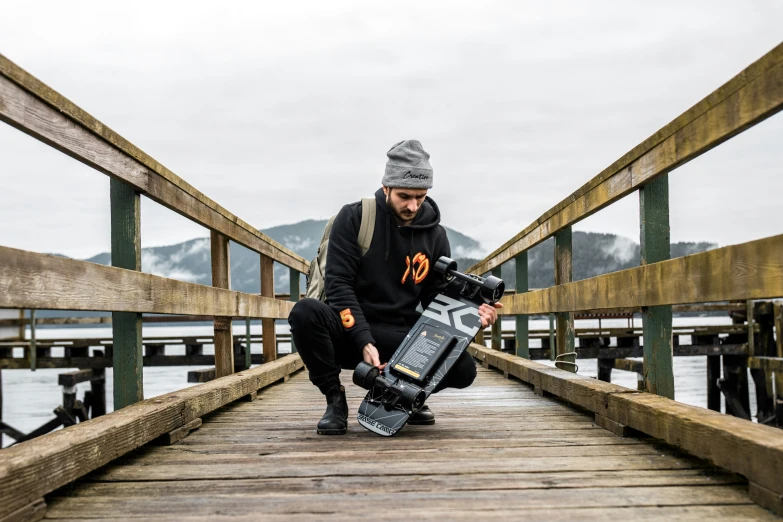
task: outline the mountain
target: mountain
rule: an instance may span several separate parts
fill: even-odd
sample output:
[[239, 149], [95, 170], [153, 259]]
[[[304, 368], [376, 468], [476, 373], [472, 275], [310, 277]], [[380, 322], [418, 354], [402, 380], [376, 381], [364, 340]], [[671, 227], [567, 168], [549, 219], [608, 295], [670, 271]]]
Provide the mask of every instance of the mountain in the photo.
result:
[[[574, 281], [640, 265], [639, 245], [630, 239], [610, 234], [573, 232], [573, 261]], [[210, 247], [209, 238], [200, 238], [169, 246], [143, 248], [142, 253], [142, 270], [149, 273], [201, 284], [211, 285]], [[315, 257], [327, 220], [306, 220], [298, 223], [278, 226], [262, 230], [268, 236], [309, 260]], [[232, 242], [230, 248], [232, 289], [250, 293], [260, 293], [260, 255]], [[554, 241], [550, 238], [529, 251], [529, 286], [534, 289], [554, 285]], [[446, 226], [454, 258], [461, 270], [465, 270], [479, 260], [486, 253], [477, 241]], [[715, 243], [672, 243], [672, 258], [716, 248]], [[287, 268], [275, 263], [275, 287], [277, 293], [289, 293], [289, 273]], [[502, 267], [502, 275], [508, 287], [513, 289], [515, 282], [515, 268], [513, 260]], [[101, 253], [86, 260], [101, 264], [110, 264], [110, 253]], [[301, 289], [304, 290], [305, 278], [300, 277]]]

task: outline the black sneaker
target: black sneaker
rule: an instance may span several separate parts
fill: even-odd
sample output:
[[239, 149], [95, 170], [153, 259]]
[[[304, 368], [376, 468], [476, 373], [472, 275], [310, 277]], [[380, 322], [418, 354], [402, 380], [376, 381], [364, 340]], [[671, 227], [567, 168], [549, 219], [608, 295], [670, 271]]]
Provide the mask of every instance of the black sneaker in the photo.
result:
[[427, 405], [425, 405], [419, 410], [410, 417], [408, 424], [413, 425], [431, 425], [435, 424], [435, 414], [431, 411]]
[[317, 433], [321, 435], [341, 435], [347, 433], [347, 428], [348, 408], [344, 386], [330, 388], [326, 393], [327, 409], [317, 426]]

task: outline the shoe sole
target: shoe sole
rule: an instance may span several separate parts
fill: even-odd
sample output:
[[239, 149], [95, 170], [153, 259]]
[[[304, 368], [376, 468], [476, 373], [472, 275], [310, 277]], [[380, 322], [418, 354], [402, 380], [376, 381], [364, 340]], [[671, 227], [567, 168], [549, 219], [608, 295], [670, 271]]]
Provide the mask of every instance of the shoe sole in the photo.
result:
[[317, 429], [317, 434], [322, 435], [343, 435], [347, 433], [347, 428], [343, 429]]

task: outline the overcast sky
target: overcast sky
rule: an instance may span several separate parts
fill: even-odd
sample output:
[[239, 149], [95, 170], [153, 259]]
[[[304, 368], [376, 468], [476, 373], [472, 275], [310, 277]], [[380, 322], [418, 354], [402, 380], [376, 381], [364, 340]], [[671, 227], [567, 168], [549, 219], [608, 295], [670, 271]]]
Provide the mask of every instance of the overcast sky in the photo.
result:
[[[430, 154], [436, 177], [430, 195], [439, 203], [445, 224], [478, 239], [487, 251], [494, 249], [638, 143], [783, 41], [782, 1], [533, 2], [329, 2], [228, 3], [116, 2], [11, 2], [0, 17], [0, 52], [76, 103], [235, 214], [260, 228], [312, 218], [325, 218], [379, 187], [389, 146], [403, 139], [419, 139]], [[110, 248], [108, 178], [0, 122], [0, 245], [85, 258]], [[672, 240], [706, 240], [725, 245], [782, 233], [783, 116], [778, 115], [670, 174]], [[146, 199], [142, 204], [142, 245], [164, 245], [207, 235], [206, 230]], [[575, 229], [617, 233], [638, 241], [638, 195], [634, 195], [580, 223]]]

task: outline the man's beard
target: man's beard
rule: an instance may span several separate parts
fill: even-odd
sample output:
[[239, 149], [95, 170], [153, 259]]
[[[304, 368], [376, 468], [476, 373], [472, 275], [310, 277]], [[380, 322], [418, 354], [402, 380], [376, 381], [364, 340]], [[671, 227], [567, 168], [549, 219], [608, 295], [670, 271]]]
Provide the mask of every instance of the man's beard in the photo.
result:
[[413, 221], [417, 214], [417, 212], [411, 213], [407, 212], [403, 213], [397, 210], [393, 205], [391, 201], [391, 195], [389, 194], [386, 199], [387, 206], [390, 209], [397, 219], [404, 223], [407, 223]]

